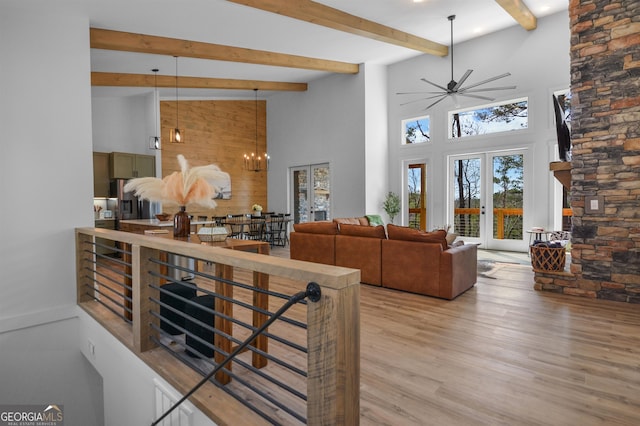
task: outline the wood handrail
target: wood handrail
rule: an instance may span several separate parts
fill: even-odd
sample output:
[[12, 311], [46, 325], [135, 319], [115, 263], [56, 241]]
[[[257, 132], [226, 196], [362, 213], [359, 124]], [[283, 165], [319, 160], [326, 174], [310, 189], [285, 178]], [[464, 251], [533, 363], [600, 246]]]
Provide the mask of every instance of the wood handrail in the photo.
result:
[[[169, 252], [217, 265], [227, 270], [237, 267], [251, 271], [258, 275], [276, 276], [304, 282], [316, 282], [321, 286], [322, 295], [319, 301], [307, 304], [307, 425], [330, 424], [359, 424], [360, 331], [359, 318], [360, 270], [318, 264], [220, 248], [167, 238], [96, 228], [76, 228], [77, 287], [77, 303], [127, 346], [132, 351], [179, 391], [186, 393], [195, 383], [186, 383], [184, 374], [167, 374], [167, 367], [154, 365], [165, 351], [154, 346], [150, 337], [158, 334], [150, 324], [159, 322], [150, 312], [159, 310], [157, 304], [151, 303], [150, 297], [158, 298], [157, 291], [148, 285], [154, 279], [148, 270], [159, 270], [159, 265], [148, 259], [159, 257], [160, 252]], [[93, 255], [86, 250], [86, 243], [93, 243], [96, 238], [117, 241], [131, 246], [132, 291], [133, 295], [130, 337], [123, 342], [122, 337], [126, 324], [123, 320], [120, 325], [105, 324], [95, 314], [95, 294], [85, 286], [86, 269], [92, 270], [95, 266]], [[209, 386], [200, 393], [196, 392], [190, 399], [195, 405], [218, 424], [232, 424], [238, 417], [234, 410], [248, 410], [241, 404], [221, 408], [220, 404], [211, 404], [218, 397], [230, 405], [228, 396], [216, 386]], [[178, 360], [167, 361], [182, 365]]]

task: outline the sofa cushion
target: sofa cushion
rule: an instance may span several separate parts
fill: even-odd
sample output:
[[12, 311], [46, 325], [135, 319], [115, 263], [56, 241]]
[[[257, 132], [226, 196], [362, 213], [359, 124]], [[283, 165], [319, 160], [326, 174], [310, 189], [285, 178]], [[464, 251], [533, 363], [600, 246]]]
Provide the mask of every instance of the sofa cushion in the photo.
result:
[[367, 237], [372, 238], [386, 239], [386, 235], [385, 230], [383, 225], [375, 226], [365, 226], [350, 224], [340, 224], [340, 235]]
[[365, 217], [351, 217], [349, 218], [335, 218], [334, 217], [333, 222], [337, 224], [350, 224], [368, 226], [369, 224], [368, 219]]
[[317, 234], [323, 234], [334, 235], [338, 234], [338, 230], [337, 223], [330, 221], [317, 221], [319, 222], [314, 222], [298, 223], [294, 224], [294, 230], [297, 232]]
[[391, 240], [400, 240], [421, 242], [430, 243], [439, 243], [445, 251], [448, 247], [446, 237], [446, 230], [438, 230], [431, 232], [427, 232], [407, 227], [388, 224], [387, 227], [388, 238]]

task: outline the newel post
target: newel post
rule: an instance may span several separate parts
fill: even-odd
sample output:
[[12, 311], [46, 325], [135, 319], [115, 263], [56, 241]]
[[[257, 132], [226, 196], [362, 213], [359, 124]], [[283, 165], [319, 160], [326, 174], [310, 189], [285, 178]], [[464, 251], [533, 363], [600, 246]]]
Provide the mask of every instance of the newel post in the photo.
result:
[[354, 280], [342, 288], [328, 288], [321, 283], [321, 301], [308, 303], [308, 379], [307, 424], [312, 425], [347, 425], [351, 426], [359, 424], [360, 352], [360, 321], [359, 302], [360, 294], [359, 273]]
[[[76, 277], [77, 303], [87, 302], [95, 299], [95, 292], [93, 288], [93, 282], [88, 279], [86, 274], [90, 273], [93, 275], [94, 268], [93, 264], [94, 256], [92, 252], [93, 248], [94, 237], [90, 235], [81, 233], [76, 229]], [[91, 281], [91, 285], [86, 284]]]
[[153, 310], [159, 314], [159, 309], [158, 305], [150, 300], [151, 297], [159, 301], [159, 291], [150, 287], [149, 284], [160, 285], [160, 279], [149, 274], [150, 271], [160, 274], [160, 265], [149, 260], [153, 258], [158, 260], [160, 255], [159, 250], [142, 247], [136, 244], [131, 246], [132, 263], [132, 321], [134, 346], [138, 352], [145, 352], [158, 346], [149, 338], [152, 336], [158, 337], [158, 332], [151, 327], [152, 324], [159, 328], [159, 319], [149, 313]]

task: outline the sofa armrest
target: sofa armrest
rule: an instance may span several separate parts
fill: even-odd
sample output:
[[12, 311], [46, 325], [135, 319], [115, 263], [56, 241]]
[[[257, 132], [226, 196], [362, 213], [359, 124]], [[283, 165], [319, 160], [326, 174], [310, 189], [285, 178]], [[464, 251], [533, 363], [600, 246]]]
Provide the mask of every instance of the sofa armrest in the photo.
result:
[[441, 292], [441, 296], [448, 299], [452, 299], [472, 287], [477, 282], [477, 245], [473, 244], [467, 244], [450, 248], [442, 252], [440, 268]]

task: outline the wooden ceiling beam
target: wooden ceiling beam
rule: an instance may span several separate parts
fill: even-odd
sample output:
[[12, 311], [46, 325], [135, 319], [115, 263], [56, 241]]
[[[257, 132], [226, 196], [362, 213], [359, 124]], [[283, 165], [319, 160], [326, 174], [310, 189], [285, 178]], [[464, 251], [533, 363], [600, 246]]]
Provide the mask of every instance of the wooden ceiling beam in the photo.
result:
[[337, 73], [354, 74], [359, 73], [359, 65], [350, 63], [313, 58], [294, 55], [215, 44], [140, 34], [101, 29], [90, 28], [90, 48], [164, 55], [255, 64], [322, 71]]
[[400, 46], [425, 53], [443, 57], [448, 54], [448, 47], [444, 45], [374, 22], [310, 0], [227, 0], [234, 3], [240, 4], [289, 17], [334, 29], [362, 36], [383, 42]]
[[[178, 76], [178, 88], [221, 89], [244, 90], [250, 90], [257, 89], [263, 91], [267, 90], [276, 91], [307, 91], [307, 83], [277, 82], [271, 81], [247, 80]], [[172, 88], [176, 87], [176, 76], [116, 73], [91, 72], [91, 86], [98, 86], [129, 87], [155, 87], [156, 82], [155, 77], [157, 77], [157, 87], [167, 87]]]
[[537, 19], [535, 16], [526, 5], [523, 0], [495, 0], [498, 4], [516, 20], [521, 26], [527, 30], [532, 30], [537, 28]]

